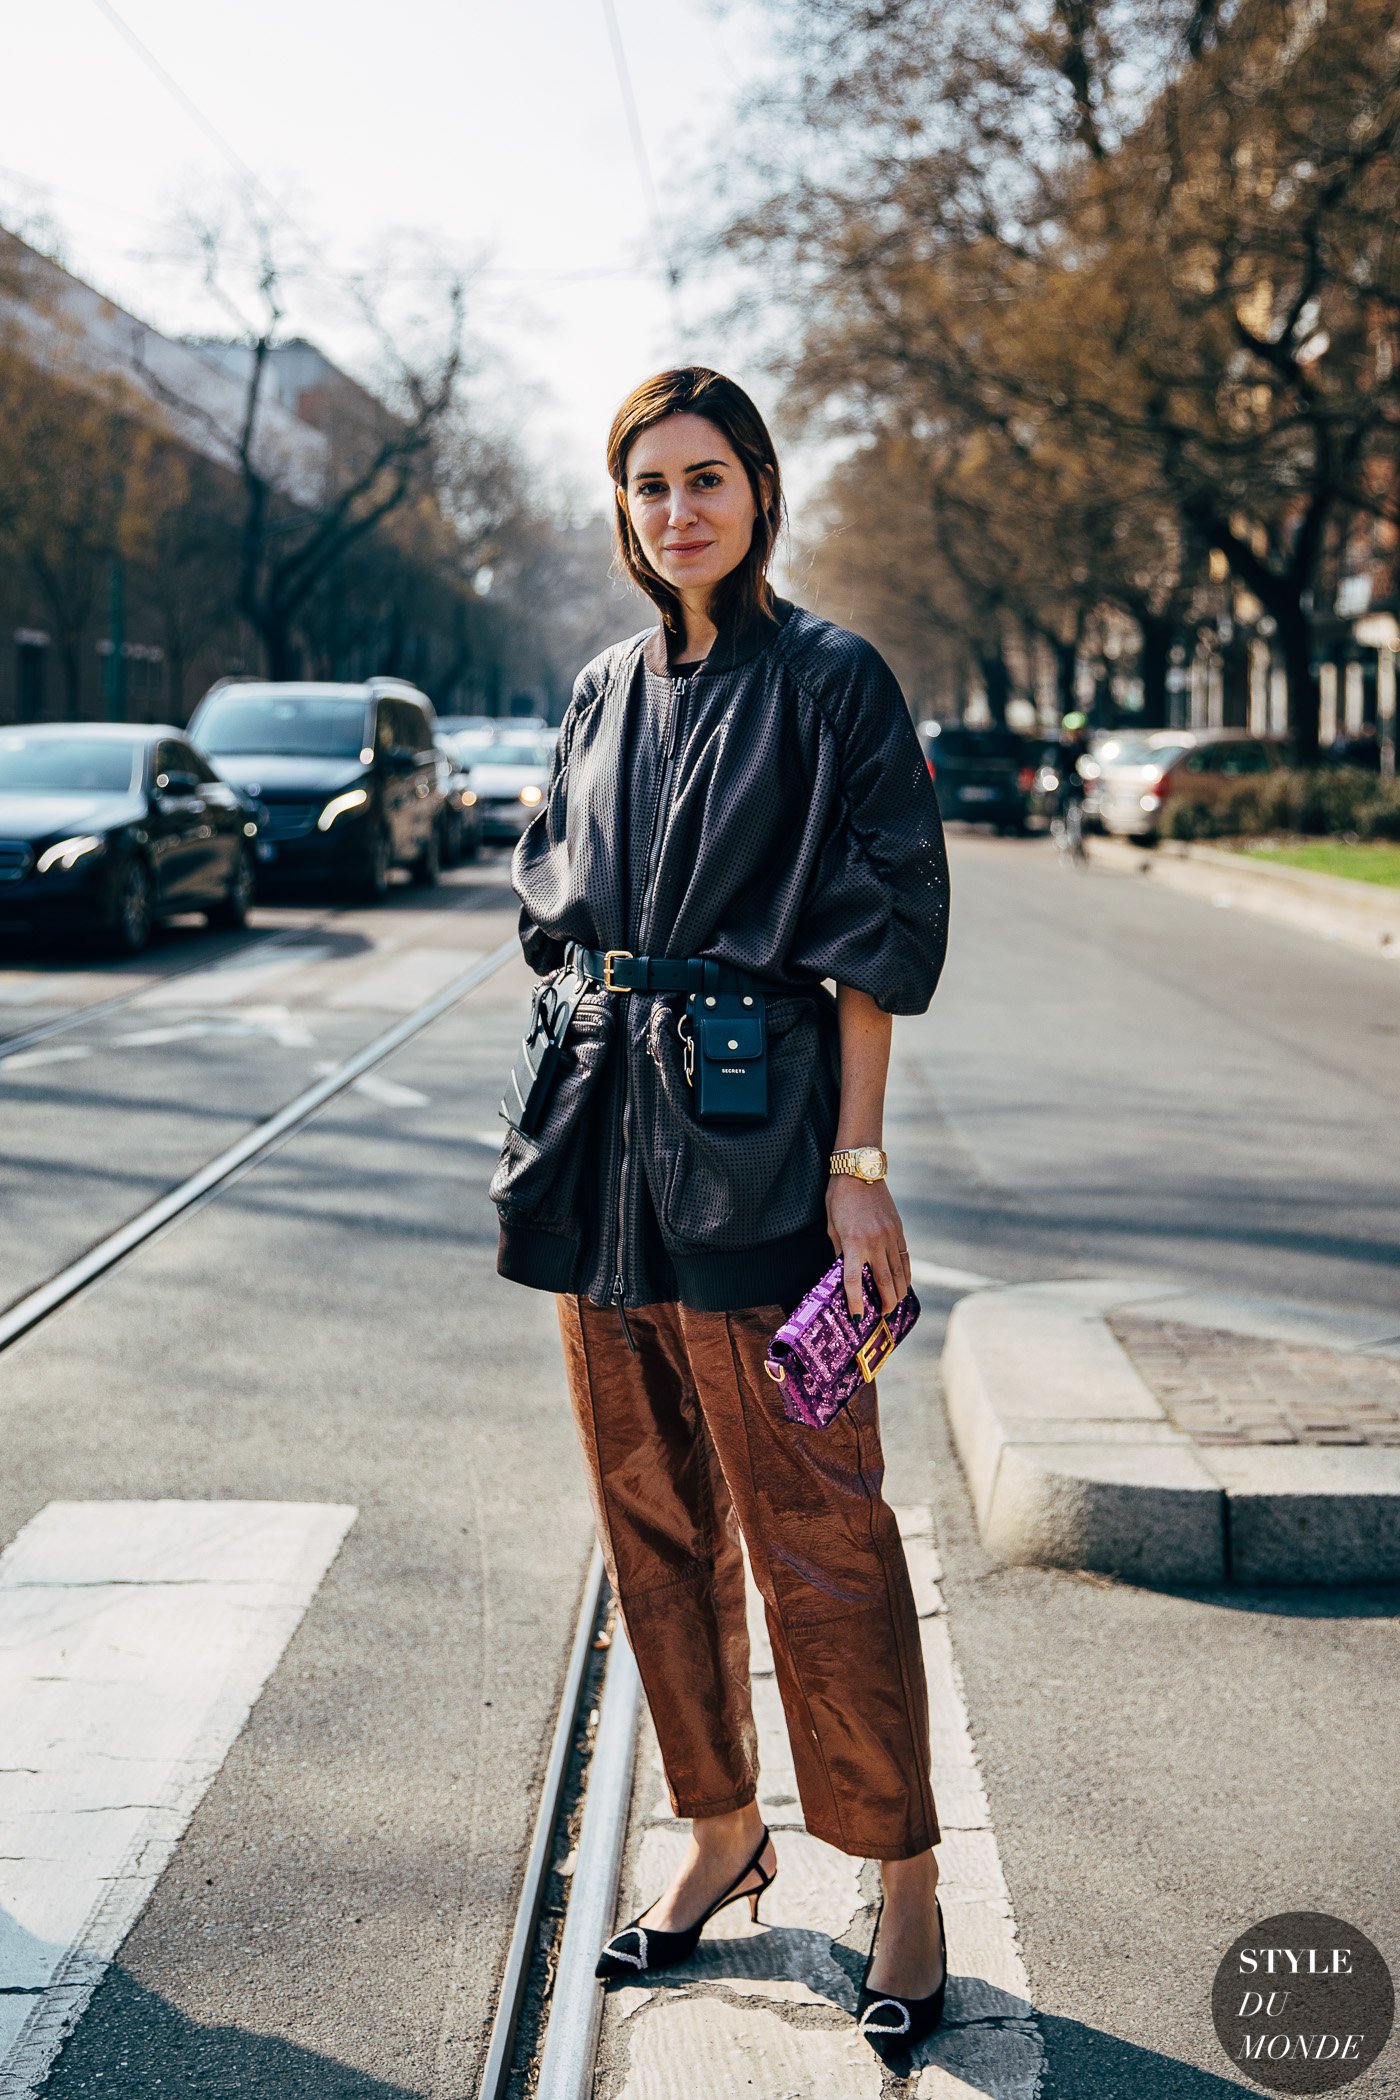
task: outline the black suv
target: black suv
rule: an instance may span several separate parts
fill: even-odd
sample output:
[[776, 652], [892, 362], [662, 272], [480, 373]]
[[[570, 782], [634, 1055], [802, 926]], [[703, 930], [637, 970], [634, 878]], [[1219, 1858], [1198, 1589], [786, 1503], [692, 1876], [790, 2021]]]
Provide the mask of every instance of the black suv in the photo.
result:
[[436, 883], [441, 861], [442, 794], [432, 706], [423, 694], [400, 680], [378, 678], [362, 683], [221, 681], [203, 698], [190, 721], [189, 735], [264, 812], [257, 850], [262, 887], [311, 881], [336, 893], [375, 901], [385, 894], [393, 865], [406, 866], [419, 883]]
[[977, 729], [926, 721], [919, 726], [920, 739], [935, 784], [942, 819], [995, 825], [999, 829], [1019, 833], [1025, 830], [1034, 771], [1022, 738], [1012, 731], [994, 728]]

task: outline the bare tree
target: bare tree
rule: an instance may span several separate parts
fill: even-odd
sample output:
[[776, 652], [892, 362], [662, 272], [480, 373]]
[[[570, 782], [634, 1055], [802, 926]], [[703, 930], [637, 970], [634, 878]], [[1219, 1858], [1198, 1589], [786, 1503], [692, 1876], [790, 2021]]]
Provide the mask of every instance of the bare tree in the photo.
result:
[[[1300, 757], [1316, 753], [1318, 711], [1311, 628], [1340, 530], [1358, 513], [1396, 522], [1400, 296], [1393, 222], [1400, 167], [1400, 46], [1387, 0], [1320, 9], [1278, 0], [1127, 6], [1111, 0], [906, 1], [896, 8], [854, 0], [805, 0], [789, 26], [793, 64], [759, 116], [780, 126], [786, 158], [771, 161], [769, 195], [730, 218], [727, 247], [761, 266], [803, 321], [788, 363], [796, 403], [822, 426], [891, 434], [958, 427], [980, 434], [1007, 487], [1031, 490], [1043, 558], [1012, 565], [1027, 617], [1063, 632], [1076, 610], [1063, 578], [1067, 548], [1088, 592], [1133, 611], [1150, 645], [1157, 687], [1167, 624], [1183, 609], [1202, 553], [1215, 548], [1276, 624]], [[1004, 566], [996, 501], [975, 506], [977, 574], [995, 578]], [[1100, 497], [1085, 486], [1086, 463], [1103, 477]]]
[[387, 381], [384, 400], [345, 379], [318, 405], [324, 436], [324, 466], [313, 484], [294, 465], [272, 431], [271, 378], [274, 355], [284, 341], [284, 277], [266, 221], [251, 222], [258, 252], [255, 317], [247, 321], [222, 279], [225, 241], [219, 226], [205, 222], [195, 227], [207, 288], [240, 326], [231, 348], [240, 351], [242, 401], [235, 426], [149, 369], [142, 376], [171, 410], [199, 421], [234, 464], [243, 491], [238, 563], [238, 604], [261, 646], [267, 675], [280, 678], [300, 676], [305, 658], [304, 616], [311, 601], [355, 547], [416, 499], [431, 499], [437, 471], [439, 439], [458, 401], [464, 362], [465, 285], [460, 277], [450, 276], [442, 289], [440, 338], [435, 349], [418, 358], [404, 353], [366, 295], [356, 292], [361, 318], [378, 343]]

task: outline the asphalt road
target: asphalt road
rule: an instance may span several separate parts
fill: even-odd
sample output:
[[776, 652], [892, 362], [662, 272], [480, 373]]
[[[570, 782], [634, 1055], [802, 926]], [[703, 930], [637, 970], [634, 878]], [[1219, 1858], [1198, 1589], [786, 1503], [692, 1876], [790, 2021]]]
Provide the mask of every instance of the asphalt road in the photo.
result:
[[[1363, 1928], [1400, 1976], [1400, 1599], [1395, 1591], [1159, 1593], [1074, 1573], [994, 1567], [982, 1552], [935, 1388], [947, 1297], [924, 1291], [927, 1316], [881, 1382], [892, 1499], [936, 1502], [952, 1634], [1047, 2053], [1045, 2100], [1212, 2100], [1247, 2090], [1229, 2072], [1210, 2023], [1210, 1986], [1223, 1952], [1248, 1925], [1283, 1911], [1325, 1910]], [[1010, 1280], [1129, 1275], [1195, 1280], [1309, 1304], [1400, 1308], [1400, 967], [1122, 876], [1060, 869], [1041, 843], [954, 839], [954, 943], [946, 977], [928, 1017], [899, 1023], [890, 1150], [910, 1244], [928, 1259]], [[1350, 2093], [1400, 2094], [1400, 2046], [1395, 2042]]]
[[[398, 1099], [345, 1094], [308, 1130], [0, 1359], [0, 1540], [54, 1499], [233, 1497], [351, 1503], [360, 1512], [295, 1637], [45, 2090], [63, 2099], [294, 2094], [316, 2100], [456, 2100], [472, 2091], [590, 1538], [549, 1301], [496, 1279], [486, 1143], [526, 988], [511, 965], [390, 1062]], [[1395, 1303], [1399, 974], [1390, 966], [1115, 875], [1060, 872], [1043, 844], [955, 838], [953, 958], [931, 1015], [898, 1024], [888, 1140], [912, 1249], [925, 1260], [1012, 1279], [1109, 1273], [1199, 1278], [1323, 1305]], [[947, 1294], [925, 1291], [926, 1318], [882, 1382], [892, 1500], [936, 1503], [954, 1643], [1051, 2064], [1046, 2100], [1205, 2100], [1244, 2089], [1222, 2073], [1208, 2008], [1215, 1962], [1246, 1924], [1280, 1909], [1329, 1909], [1363, 1927], [1400, 1968], [1394, 1771], [1400, 1768], [1400, 1653], [1393, 1595], [1175, 1595], [985, 1562], [943, 1426], [935, 1375]], [[242, 1003], [279, 1007], [313, 1042], [202, 1034], [123, 1053], [167, 1060], [118, 1085], [113, 1053], [0, 1076], [8, 1175], [0, 1256], [25, 1279], [164, 1184], [392, 1015], [330, 998], [328, 953]], [[407, 946], [490, 950], [513, 923], [486, 871], [354, 923], [368, 941], [408, 914]], [[1355, 2093], [1398, 2093], [1395, 2045]], [[45, 1191], [45, 1146], [72, 1215], [65, 1226]], [[37, 1122], [12, 1111], [43, 1074]], [[200, 1075], [215, 1086], [214, 1113], [197, 1115]]]
[[[400, 882], [379, 909], [285, 907], [259, 910], [247, 937], [211, 936], [184, 921], [167, 932], [142, 962], [103, 973], [90, 963], [60, 977], [49, 967], [0, 969], [0, 991], [23, 992], [23, 1002], [0, 1007], [11, 1040], [61, 1020], [80, 1024], [13, 1051], [0, 1038], [0, 1306], [8, 1304], [153, 1201], [311, 1083], [318, 1069], [342, 1061], [511, 931], [504, 863], [493, 860], [452, 873], [440, 889], [424, 893]], [[82, 1020], [83, 1011], [118, 997], [125, 1003]]]

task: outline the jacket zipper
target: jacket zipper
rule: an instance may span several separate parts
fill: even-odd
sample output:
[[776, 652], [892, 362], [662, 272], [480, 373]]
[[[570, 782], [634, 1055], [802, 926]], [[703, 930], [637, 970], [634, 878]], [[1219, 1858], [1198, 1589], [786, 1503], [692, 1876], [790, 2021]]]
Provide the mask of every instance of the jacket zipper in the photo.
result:
[[[644, 954], [655, 879], [667, 831], [681, 715], [688, 695], [689, 681], [684, 678], [671, 681], [671, 703], [662, 775], [650, 829], [647, 866], [638, 917], [639, 952]], [[636, 1354], [636, 1346], [626, 1316], [623, 1259], [627, 1220], [627, 1177], [631, 1106], [630, 1093], [630, 1058], [625, 1055], [617, 1216], [617, 1237], [613, 1291], [628, 1348]]]

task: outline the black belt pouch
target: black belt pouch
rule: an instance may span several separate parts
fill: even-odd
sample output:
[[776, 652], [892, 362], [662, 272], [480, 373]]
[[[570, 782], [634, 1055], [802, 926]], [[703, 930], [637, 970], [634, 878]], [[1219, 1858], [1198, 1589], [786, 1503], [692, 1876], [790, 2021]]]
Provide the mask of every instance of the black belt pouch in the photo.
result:
[[686, 1005], [691, 1039], [687, 1045], [687, 1072], [694, 1086], [696, 1115], [700, 1120], [737, 1123], [763, 1121], [768, 1114], [766, 1011], [762, 995], [719, 994], [709, 997], [694, 994]]

